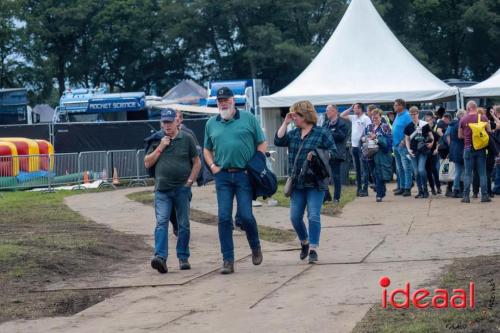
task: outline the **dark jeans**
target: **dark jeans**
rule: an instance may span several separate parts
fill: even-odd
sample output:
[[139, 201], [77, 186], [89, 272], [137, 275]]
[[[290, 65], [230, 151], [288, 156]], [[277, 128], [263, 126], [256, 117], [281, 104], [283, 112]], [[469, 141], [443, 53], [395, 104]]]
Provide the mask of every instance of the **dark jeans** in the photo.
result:
[[360, 191], [368, 191], [368, 168], [367, 161], [363, 159], [362, 155], [361, 148], [357, 147], [352, 147], [352, 156], [354, 163], [356, 171], [356, 180], [358, 193]]
[[341, 194], [341, 174], [340, 176], [341, 170], [341, 165], [343, 162], [342, 160], [338, 160], [336, 159], [331, 162], [332, 178], [334, 189], [334, 194], [333, 199], [336, 200], [340, 200]]
[[439, 189], [441, 188], [441, 184], [439, 180], [439, 176], [440, 160], [439, 155], [435, 154], [437, 155], [429, 155], [426, 162], [426, 169], [428, 181], [431, 188], [432, 189]]
[[190, 233], [189, 214], [190, 208], [191, 188], [183, 186], [171, 191], [155, 191], [155, 213], [157, 222], [154, 235], [155, 241], [155, 255], [166, 259], [168, 255], [168, 224], [171, 213], [173, 207], [175, 207], [177, 220], [179, 228], [176, 250], [178, 259], [187, 259], [190, 255], [189, 247]]
[[496, 165], [495, 170], [495, 185], [493, 189], [493, 192], [496, 194], [500, 195], [500, 165]]
[[486, 165], [486, 156], [485, 149], [475, 150], [471, 148], [464, 149], [464, 197], [469, 197], [470, 193], [470, 187], [472, 179], [473, 170], [477, 170], [479, 175], [481, 191], [482, 196], [487, 196], [488, 194], [487, 184]]
[[382, 176], [380, 172], [376, 173], [376, 165], [374, 161], [370, 160], [368, 162], [371, 172], [374, 176], [375, 188], [377, 196], [377, 197], [384, 198], [386, 195], [386, 186]]
[[425, 167], [428, 156], [428, 153], [425, 153], [415, 152], [415, 157], [412, 157], [412, 161], [414, 172], [418, 187], [419, 193], [423, 193], [428, 191], [427, 188], [427, 176]]
[[[492, 177], [494, 177], [495, 159], [495, 158], [492, 153], [488, 153], [486, 157], [486, 162], [485, 160], [487, 179], [487, 186], [488, 192], [490, 195], [493, 191], [492, 190]], [[479, 174], [477, 170], [473, 170], [473, 181], [472, 186], [474, 195], [479, 193], [480, 183], [480, 179]]]
[[245, 230], [247, 239], [251, 248], [256, 250], [260, 245], [257, 224], [252, 212], [252, 199], [253, 193], [249, 176], [245, 171], [230, 173], [225, 171], [221, 171], [215, 175], [215, 180], [217, 196], [219, 224], [218, 225], [219, 238], [224, 261], [234, 262], [233, 224], [232, 219], [233, 203], [235, 196], [237, 203], [238, 221], [241, 222], [243, 229]]

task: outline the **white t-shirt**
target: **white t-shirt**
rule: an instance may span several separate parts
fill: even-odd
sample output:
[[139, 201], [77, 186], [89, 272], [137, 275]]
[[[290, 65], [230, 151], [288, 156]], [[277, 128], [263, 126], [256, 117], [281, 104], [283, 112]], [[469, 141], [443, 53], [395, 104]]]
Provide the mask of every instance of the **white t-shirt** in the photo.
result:
[[370, 119], [366, 114], [362, 114], [362, 115], [358, 117], [357, 115], [349, 115], [349, 120], [350, 120], [352, 124], [351, 137], [351, 143], [352, 147], [359, 147], [361, 137], [363, 136], [366, 127], [372, 123]]

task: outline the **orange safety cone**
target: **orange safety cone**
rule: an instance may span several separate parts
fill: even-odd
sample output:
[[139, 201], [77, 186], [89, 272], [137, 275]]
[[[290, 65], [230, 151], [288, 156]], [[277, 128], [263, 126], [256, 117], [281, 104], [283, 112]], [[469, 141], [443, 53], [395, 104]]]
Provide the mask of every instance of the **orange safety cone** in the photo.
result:
[[90, 182], [89, 177], [89, 173], [88, 171], [84, 171], [83, 178], [83, 183], [85, 184], [89, 184]]
[[113, 175], [112, 184], [115, 185], [119, 185], [120, 183], [117, 170], [116, 167], [115, 167], [113, 171]]

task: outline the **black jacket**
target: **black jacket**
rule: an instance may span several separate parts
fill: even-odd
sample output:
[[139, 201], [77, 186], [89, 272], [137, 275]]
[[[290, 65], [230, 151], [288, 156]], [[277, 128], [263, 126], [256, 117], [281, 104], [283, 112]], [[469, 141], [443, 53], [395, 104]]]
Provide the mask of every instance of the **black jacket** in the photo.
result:
[[325, 119], [323, 126], [324, 127], [330, 130], [334, 139], [337, 149], [336, 153], [333, 159], [338, 160], [344, 161], [346, 158], [346, 143], [350, 135], [350, 131], [348, 122], [344, 119], [339, 117], [334, 125], [331, 125], [329, 120]]
[[252, 159], [247, 163], [246, 169], [250, 177], [251, 184], [253, 189], [253, 198], [254, 200], [258, 197], [262, 196], [264, 199], [271, 196], [276, 193], [278, 186], [277, 178], [272, 171], [267, 168], [266, 157], [264, 153], [257, 151], [254, 155]]
[[331, 161], [330, 152], [331, 151], [317, 148], [312, 151], [312, 157], [311, 161], [305, 160], [302, 166], [299, 176], [304, 178], [304, 182], [303, 182], [306, 187], [312, 186], [318, 189], [318, 190], [327, 191], [327, 195], [325, 197], [325, 201], [331, 201], [331, 196], [329, 192], [329, 184], [331, 176], [330, 159]]

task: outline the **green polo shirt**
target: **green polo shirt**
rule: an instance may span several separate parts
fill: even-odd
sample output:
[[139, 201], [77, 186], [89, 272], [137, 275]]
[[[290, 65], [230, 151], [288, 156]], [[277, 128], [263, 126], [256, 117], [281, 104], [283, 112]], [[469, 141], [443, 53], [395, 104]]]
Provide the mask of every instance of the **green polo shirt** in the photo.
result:
[[222, 168], [244, 168], [254, 155], [257, 149], [257, 146], [265, 141], [265, 136], [255, 116], [249, 112], [236, 110], [235, 116], [231, 119], [226, 121], [219, 115], [209, 119], [206, 125], [204, 141], [204, 147], [209, 150], [214, 152], [214, 163]]
[[[169, 145], [161, 154], [155, 165], [155, 190], [160, 191], [168, 191], [173, 190], [181, 186], [185, 185], [189, 177], [193, 166], [192, 159], [198, 155], [195, 142], [192, 136], [181, 131], [179, 131], [178, 135], [173, 139]], [[151, 145], [148, 154], [157, 148], [160, 142]]]

